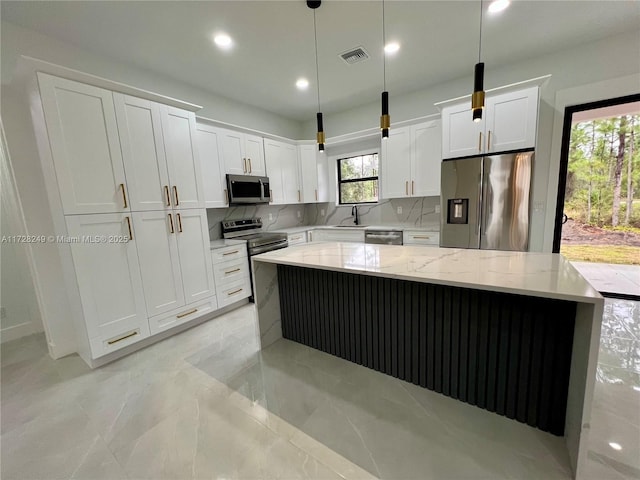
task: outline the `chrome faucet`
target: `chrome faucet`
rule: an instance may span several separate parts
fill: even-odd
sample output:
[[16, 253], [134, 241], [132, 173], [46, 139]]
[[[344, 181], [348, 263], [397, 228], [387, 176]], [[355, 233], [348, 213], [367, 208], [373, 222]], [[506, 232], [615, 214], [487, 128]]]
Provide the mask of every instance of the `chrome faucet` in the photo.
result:
[[355, 217], [354, 220], [354, 224], [357, 225], [359, 224], [359, 220], [358, 213], [357, 205], [352, 206], [352, 210], [351, 215]]

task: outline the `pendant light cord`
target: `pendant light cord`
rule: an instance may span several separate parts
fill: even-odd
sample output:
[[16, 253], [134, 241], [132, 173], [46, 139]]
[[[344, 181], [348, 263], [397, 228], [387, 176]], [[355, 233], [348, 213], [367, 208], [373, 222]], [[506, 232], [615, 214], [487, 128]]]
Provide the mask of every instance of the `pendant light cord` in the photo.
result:
[[314, 24], [314, 32], [315, 52], [316, 68], [317, 92], [318, 112], [320, 112], [320, 91], [319, 76], [318, 49], [317, 36], [316, 15], [316, 11], [314, 8], [313, 12]]
[[480, 0], [480, 23], [479, 40], [479, 44], [478, 63], [482, 62], [481, 61], [481, 57], [482, 37], [482, 32], [483, 12], [483, 0]]
[[386, 1], [382, 0], [382, 26], [383, 48], [383, 91], [386, 91], [386, 54], [385, 50], [386, 42], [385, 17], [385, 2]]

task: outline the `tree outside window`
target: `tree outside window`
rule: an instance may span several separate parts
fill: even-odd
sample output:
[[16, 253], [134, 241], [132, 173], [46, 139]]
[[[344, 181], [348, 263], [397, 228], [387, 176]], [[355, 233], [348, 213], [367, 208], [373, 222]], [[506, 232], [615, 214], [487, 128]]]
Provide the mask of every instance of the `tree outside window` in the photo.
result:
[[338, 180], [339, 204], [377, 203], [378, 199], [379, 190], [378, 177], [378, 153], [372, 153], [363, 155], [338, 159]]

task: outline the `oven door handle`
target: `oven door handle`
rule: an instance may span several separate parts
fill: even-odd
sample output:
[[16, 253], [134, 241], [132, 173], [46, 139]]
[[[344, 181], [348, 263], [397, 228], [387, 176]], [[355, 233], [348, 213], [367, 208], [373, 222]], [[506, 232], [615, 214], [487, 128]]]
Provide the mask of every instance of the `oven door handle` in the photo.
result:
[[288, 247], [288, 242], [282, 242], [284, 243], [276, 244], [272, 244], [260, 247], [255, 247], [250, 249], [249, 251], [249, 255], [252, 256], [271, 251]]

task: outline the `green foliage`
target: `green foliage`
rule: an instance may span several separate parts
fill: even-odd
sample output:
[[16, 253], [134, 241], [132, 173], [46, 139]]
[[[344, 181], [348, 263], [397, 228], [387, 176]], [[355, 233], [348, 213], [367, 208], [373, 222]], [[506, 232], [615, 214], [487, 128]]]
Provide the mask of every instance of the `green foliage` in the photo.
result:
[[371, 154], [337, 160], [340, 171], [340, 177], [341, 181], [362, 179], [364, 180], [343, 183], [341, 182], [339, 186], [341, 194], [341, 203], [348, 204], [370, 202], [376, 202], [378, 199], [378, 154]]
[[629, 220], [629, 225], [640, 227], [640, 151], [640, 114], [611, 118], [578, 123], [572, 127], [565, 199], [565, 211], [568, 216], [584, 223], [589, 223], [602, 226], [611, 225], [614, 189], [614, 171], [620, 146], [620, 136], [625, 134], [625, 144], [621, 180], [619, 223], [624, 223], [628, 190], [629, 162], [631, 162], [631, 186], [633, 203]]

